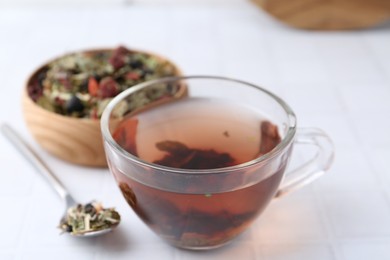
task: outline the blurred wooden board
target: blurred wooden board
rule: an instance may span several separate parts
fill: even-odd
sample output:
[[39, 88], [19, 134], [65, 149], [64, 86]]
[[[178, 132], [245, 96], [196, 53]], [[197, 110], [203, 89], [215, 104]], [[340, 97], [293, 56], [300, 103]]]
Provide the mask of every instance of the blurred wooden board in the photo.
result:
[[340, 30], [366, 28], [382, 24], [390, 20], [390, 0], [251, 0], [264, 10], [279, 20], [291, 26], [305, 29], [328, 30]]

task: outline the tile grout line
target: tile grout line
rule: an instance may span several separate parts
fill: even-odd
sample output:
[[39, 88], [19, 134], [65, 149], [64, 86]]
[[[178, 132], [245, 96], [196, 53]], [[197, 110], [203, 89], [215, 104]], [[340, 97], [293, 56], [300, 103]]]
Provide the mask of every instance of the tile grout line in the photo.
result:
[[[376, 184], [380, 187], [380, 190], [382, 193], [386, 191], [385, 183], [386, 183], [382, 177], [378, 173], [373, 165], [372, 161], [368, 152], [369, 151], [371, 150], [370, 145], [368, 144], [363, 140], [361, 140], [359, 133], [355, 130], [353, 132], [354, 137], [358, 143], [359, 144], [360, 144], [357, 149], [359, 150], [366, 159], [366, 163], [367, 163], [370, 169]], [[354, 120], [351, 115], [351, 111], [347, 110], [346, 108], [345, 115], [347, 122], [351, 129], [356, 129], [355, 121]], [[388, 203], [389, 207], [390, 207], [390, 202]]]
[[[343, 99], [343, 95], [340, 91], [340, 88], [335, 88], [336, 96], [342, 106], [342, 108], [348, 124], [352, 130], [354, 138], [360, 146], [359, 147], [359, 151], [367, 158], [366, 162], [367, 162], [371, 170], [375, 173], [374, 176], [376, 183], [380, 184], [382, 192], [384, 189], [383, 184], [383, 180], [376, 174], [375, 167], [373, 167], [372, 163], [369, 156], [368, 157], [366, 151], [370, 150], [368, 146], [360, 137], [358, 132], [356, 131], [355, 122], [351, 115], [351, 112]], [[373, 59], [375, 66], [378, 69], [382, 72], [381, 75], [386, 75], [385, 71], [381, 63], [377, 58], [375, 54], [365, 38], [361, 36], [359, 42], [362, 47], [366, 50], [368, 55]], [[387, 77], [385, 76], [383, 78], [387, 83]], [[361, 148], [363, 143], [364, 149]]]
[[40, 178], [34, 178], [33, 180], [30, 197], [29, 195], [27, 199], [29, 203], [25, 203], [29, 206], [26, 208], [28, 208], [23, 220], [21, 232], [19, 239], [18, 248], [16, 256], [16, 259], [23, 259], [23, 257], [25, 250], [29, 247], [25, 246], [27, 245], [29, 226], [31, 218], [27, 218], [32, 215], [31, 212], [33, 211], [34, 205], [34, 193], [36, 189], [36, 182], [38, 181], [42, 181], [42, 179]]
[[[371, 170], [374, 174], [377, 181], [381, 189], [381, 194], [384, 198], [390, 210], [390, 197], [387, 190], [384, 177], [380, 174], [379, 173], [375, 167], [370, 155], [367, 151], [371, 150], [367, 148], [369, 148], [367, 144], [366, 143], [364, 147], [368, 149], [363, 149], [362, 152], [367, 159], [367, 162]], [[365, 37], [362, 38], [362, 43], [368, 51], [372, 57], [375, 65], [378, 70], [381, 71], [381, 75], [384, 75], [383, 78], [385, 82], [385, 85], [390, 85], [390, 77], [386, 72], [381, 61], [380, 61]], [[349, 113], [347, 113], [348, 117], [350, 117]]]
[[316, 206], [316, 210], [320, 213], [320, 220], [322, 224], [325, 229], [326, 237], [326, 243], [330, 246], [331, 252], [335, 260], [343, 260], [344, 258], [342, 254], [339, 246], [335, 238], [335, 236], [331, 222], [328, 217], [326, 213], [326, 206], [325, 206], [323, 201], [319, 198], [319, 193], [315, 190], [313, 190], [314, 197], [314, 201]]
[[[315, 201], [317, 211], [319, 211], [320, 215], [320, 219], [325, 229], [326, 235], [326, 240], [328, 245], [330, 246], [331, 252], [335, 260], [343, 260], [345, 259], [342, 253], [337, 239], [335, 239], [335, 235], [333, 227], [328, 215], [327, 214], [326, 207], [323, 200], [319, 197], [322, 195], [322, 192], [315, 189], [313, 190], [314, 198], [314, 203]], [[332, 90], [337, 101], [340, 105], [340, 107], [345, 114], [348, 110], [348, 107], [343, 99], [339, 89], [339, 84], [336, 84], [336, 82], [332, 82], [331, 77], [332, 73], [329, 71], [327, 62], [326, 62], [320, 58], [319, 61], [327, 71], [325, 71], [327, 80], [332, 88]], [[315, 46], [316, 53], [319, 54], [319, 49]], [[337, 147], [335, 147], [335, 152], [337, 157]], [[355, 133], [356, 138], [356, 130]], [[355, 140], [358, 141], [358, 139]]]
[[389, 85], [390, 83], [390, 75], [388, 75], [380, 59], [379, 60], [376, 54], [373, 50], [370, 44], [368, 43], [366, 38], [364, 37], [362, 37], [362, 42], [361, 40], [362, 45], [366, 48], [372, 59], [376, 69], [381, 72], [382, 78], [386, 84], [387, 85]]

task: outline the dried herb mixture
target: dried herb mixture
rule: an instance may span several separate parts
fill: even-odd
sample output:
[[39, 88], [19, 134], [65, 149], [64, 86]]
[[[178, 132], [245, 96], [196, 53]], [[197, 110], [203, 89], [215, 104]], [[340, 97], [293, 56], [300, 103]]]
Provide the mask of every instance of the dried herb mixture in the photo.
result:
[[[168, 76], [176, 76], [177, 72], [173, 64], [149, 54], [130, 50], [121, 46], [113, 50], [80, 52], [67, 55], [55, 60], [39, 71], [35, 77], [28, 86], [28, 93], [32, 100], [45, 109], [63, 115], [80, 118], [91, 118], [96, 119], [100, 118], [105, 107], [112, 98], [121, 92], [137, 84], [145, 81]], [[156, 91], [145, 93], [141, 93], [129, 101], [131, 108], [137, 108], [153, 100], [169, 95], [173, 90], [166, 86]], [[116, 111], [120, 115], [129, 110], [128, 104], [124, 104]]]
[[81, 235], [90, 232], [96, 231], [103, 230], [115, 227], [119, 224], [121, 219], [119, 213], [115, 209], [111, 208], [104, 209], [100, 203], [93, 202], [85, 205], [79, 204], [73, 207], [69, 208], [67, 214], [66, 219], [64, 219], [59, 228], [65, 232], [69, 233], [73, 235]]

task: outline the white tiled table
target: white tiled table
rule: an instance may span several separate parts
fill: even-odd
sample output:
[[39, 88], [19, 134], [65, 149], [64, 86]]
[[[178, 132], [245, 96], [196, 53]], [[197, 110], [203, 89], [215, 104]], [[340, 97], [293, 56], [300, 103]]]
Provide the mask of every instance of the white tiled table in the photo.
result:
[[[327, 260], [390, 260], [390, 26], [369, 30], [350, 32], [314, 32], [295, 30], [279, 24], [245, 0], [212, 3], [191, 1], [170, 1], [166, 4], [149, 1], [128, 1], [134, 4], [122, 5], [118, 1], [98, 7], [55, 6], [1, 7], [0, 12], [0, 76], [1, 85], [0, 120], [8, 122], [19, 130], [32, 144], [79, 200], [85, 202], [95, 197], [106, 205], [115, 205], [123, 216], [123, 223], [115, 232], [100, 238], [84, 240], [59, 235], [55, 226], [64, 209], [60, 201], [45, 183], [4, 138], [0, 136], [0, 259], [225, 259], [298, 260], [304, 259]], [[49, 155], [39, 147], [28, 133], [21, 114], [20, 97], [25, 79], [34, 68], [49, 59], [67, 51], [120, 44], [164, 54], [181, 66], [186, 74], [210, 74], [234, 77], [264, 86], [285, 99], [298, 114], [300, 126], [318, 126], [328, 132], [335, 142], [337, 155], [333, 168], [321, 179], [311, 185], [272, 204], [250, 230], [231, 244], [218, 250], [206, 252], [191, 252], [175, 249], [163, 243], [143, 225], [125, 203], [107, 170], [86, 168], [70, 165]]]

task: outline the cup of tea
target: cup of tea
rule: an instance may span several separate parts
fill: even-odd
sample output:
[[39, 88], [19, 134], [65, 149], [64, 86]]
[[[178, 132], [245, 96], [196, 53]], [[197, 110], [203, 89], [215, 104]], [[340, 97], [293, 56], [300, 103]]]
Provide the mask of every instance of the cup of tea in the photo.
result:
[[[320, 176], [330, 167], [334, 155], [332, 141], [323, 131], [313, 128], [297, 128], [297, 119], [291, 108], [280, 98], [263, 88], [243, 81], [223, 77], [205, 76], [190, 76], [165, 78], [146, 82], [125, 91], [111, 101], [104, 112], [101, 121], [101, 127], [106, 155], [109, 167], [125, 199], [141, 220], [161, 238], [176, 247], [188, 249], [209, 249], [222, 246], [246, 230], [273, 199], [307, 184]], [[286, 169], [294, 146], [301, 143], [313, 146], [317, 151], [311, 159], [294, 170]], [[185, 95], [172, 96], [154, 101], [150, 96], [162, 89], [185, 89]], [[135, 99], [141, 102], [148, 100], [141, 108], [135, 111], [130, 108]], [[115, 112], [119, 109], [124, 111], [119, 118]]]

